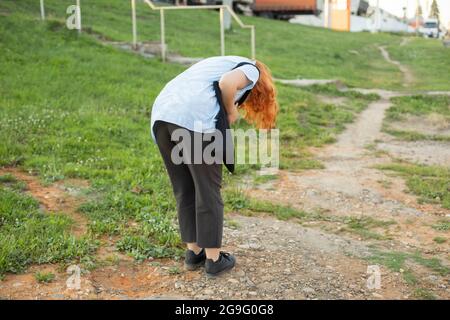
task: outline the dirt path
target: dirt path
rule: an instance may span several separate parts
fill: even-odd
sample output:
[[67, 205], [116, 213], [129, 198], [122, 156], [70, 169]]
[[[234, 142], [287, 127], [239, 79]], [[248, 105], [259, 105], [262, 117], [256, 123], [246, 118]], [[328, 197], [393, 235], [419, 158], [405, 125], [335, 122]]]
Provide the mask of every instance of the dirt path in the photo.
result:
[[392, 59], [389, 54], [385, 47], [381, 46], [379, 47], [378, 47], [384, 59], [388, 62], [398, 67], [401, 72], [403, 73], [404, 79], [403, 85], [406, 87], [412, 86], [411, 85], [415, 82], [415, 78], [412, 72], [409, 68], [402, 64], [398, 61]]
[[[321, 170], [310, 170], [300, 173], [281, 171], [279, 180], [248, 190], [248, 194], [263, 200], [271, 200], [278, 203], [291, 205], [309, 212], [323, 212], [332, 217], [342, 217], [370, 218], [386, 221], [396, 221], [393, 225], [376, 231], [392, 240], [386, 241], [366, 240], [356, 237], [362, 243], [369, 245], [376, 245], [385, 249], [406, 252], [413, 250], [430, 253], [430, 256], [440, 257], [446, 263], [449, 250], [448, 245], [439, 246], [432, 240], [442, 234], [430, 227], [444, 216], [450, 216], [450, 211], [438, 206], [419, 204], [414, 196], [405, 192], [406, 188], [402, 179], [373, 168], [377, 164], [389, 163], [393, 160], [386, 154], [380, 155], [366, 148], [385, 136], [381, 131], [384, 113], [391, 105], [389, 98], [399, 94], [388, 92], [378, 91], [382, 99], [371, 104], [360, 115], [357, 121], [350, 125], [338, 138], [336, 143], [315, 152], [316, 156], [326, 167]], [[430, 288], [439, 297], [449, 297], [449, 289], [445, 285], [441, 288], [427, 281], [430, 273], [422, 270], [423, 286]], [[310, 225], [322, 227], [331, 232], [338, 232], [341, 228], [340, 224], [314, 221]], [[441, 284], [445, 284], [448, 279], [440, 278]]]

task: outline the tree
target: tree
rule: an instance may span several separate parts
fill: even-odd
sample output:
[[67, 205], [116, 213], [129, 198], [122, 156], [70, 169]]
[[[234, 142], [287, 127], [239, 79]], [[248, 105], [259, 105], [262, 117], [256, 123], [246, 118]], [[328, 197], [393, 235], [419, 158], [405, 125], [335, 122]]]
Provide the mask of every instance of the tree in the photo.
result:
[[430, 18], [434, 18], [439, 19], [440, 13], [440, 12], [437, 1], [435, 0], [433, 0], [431, 7], [429, 16]]
[[416, 13], [416, 17], [422, 17], [423, 13], [422, 7], [420, 4], [417, 6]]

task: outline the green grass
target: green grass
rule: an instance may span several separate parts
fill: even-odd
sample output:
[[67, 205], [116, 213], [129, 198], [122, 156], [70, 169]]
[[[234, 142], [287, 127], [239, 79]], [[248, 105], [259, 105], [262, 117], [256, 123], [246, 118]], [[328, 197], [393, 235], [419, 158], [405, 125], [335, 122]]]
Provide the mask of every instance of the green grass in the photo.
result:
[[253, 182], [256, 184], [262, 184], [270, 182], [278, 179], [278, 175], [274, 174], [276, 175], [255, 175], [253, 179]]
[[[436, 258], [424, 258], [419, 252], [411, 253], [392, 251], [385, 251], [373, 250], [372, 255], [367, 258], [370, 263], [382, 265], [395, 272], [401, 273], [406, 283], [417, 288], [414, 289], [421, 293], [422, 288], [418, 287], [419, 281], [416, 274], [412, 268], [411, 263], [417, 264], [427, 268], [429, 270], [444, 277], [448, 276], [450, 273], [450, 268], [442, 264], [440, 260]], [[421, 296], [417, 298], [427, 298]]]
[[413, 296], [418, 299], [425, 300], [436, 300], [436, 296], [428, 290], [423, 288], [416, 288]]
[[388, 47], [388, 51], [393, 59], [398, 60], [403, 64], [409, 67], [413, 72], [416, 82], [412, 87], [413, 89], [430, 90], [449, 90], [450, 58], [449, 49], [444, 47], [440, 40], [435, 40], [419, 38], [411, 38], [411, 40], [406, 46], [400, 46], [393, 44]]
[[308, 215], [304, 212], [289, 206], [285, 206], [277, 204], [267, 201], [263, 201], [251, 198], [245, 195], [241, 190], [237, 189], [232, 189], [230, 190], [226, 190], [224, 196], [226, 204], [226, 211], [238, 211], [241, 213], [251, 215], [259, 213], [265, 213], [270, 214], [276, 217], [281, 220], [286, 220], [294, 218], [302, 218]]
[[52, 282], [55, 278], [55, 276], [53, 273], [49, 272], [38, 272], [36, 273], [35, 274], [35, 278], [38, 282], [43, 283], [48, 283]]
[[[121, 234], [123, 238], [120, 248], [134, 254], [165, 255], [180, 242], [173, 223], [175, 207], [167, 177], [161, 174], [162, 162], [155, 146], [150, 140], [148, 119], [152, 100], [167, 81], [182, 70], [181, 66], [145, 60], [139, 57], [102, 46], [88, 36], [78, 36], [53, 23], [37, 24], [26, 15], [19, 14], [2, 18], [0, 24], [2, 59], [0, 63], [0, 124], [1, 128], [0, 165], [18, 165], [38, 173], [47, 182], [69, 178], [88, 179], [92, 187], [90, 200], [80, 209], [90, 218], [89, 230], [96, 234]], [[128, 227], [131, 220], [138, 222], [138, 226], [134, 228]]]
[[438, 244], [442, 244], [448, 241], [447, 240], [447, 239], [443, 237], [436, 237], [432, 240]]
[[448, 220], [441, 220], [436, 224], [435, 223], [432, 227], [436, 230], [441, 231], [449, 231], [450, 229], [450, 221]]
[[450, 123], [450, 96], [433, 96], [416, 95], [416, 96], [392, 98], [393, 106], [386, 111], [385, 121], [383, 125], [383, 131], [395, 136], [400, 139], [408, 141], [425, 140], [450, 141], [450, 136], [446, 135], [429, 134], [420, 132], [396, 129], [392, 128], [391, 122], [400, 122], [406, 120], [407, 116], [416, 116], [425, 117], [434, 114], [438, 115], [442, 121]]
[[437, 141], [450, 142], [450, 136], [444, 135], [426, 134], [415, 131], [394, 130], [384, 126], [383, 131], [401, 140], [408, 141], [430, 140]]
[[445, 167], [435, 166], [418, 165], [401, 162], [376, 166], [379, 169], [393, 171], [397, 173], [406, 179], [406, 185], [411, 192], [419, 197], [419, 202], [423, 202], [439, 204], [445, 208], [450, 209], [450, 169]]
[[391, 238], [387, 236], [378, 233], [371, 230], [373, 229], [382, 228], [386, 228], [395, 223], [394, 221], [390, 221], [378, 220], [371, 217], [364, 217], [358, 218], [354, 217], [350, 217], [345, 220], [345, 222], [347, 225], [346, 230], [355, 233], [359, 235], [364, 239], [387, 240]]

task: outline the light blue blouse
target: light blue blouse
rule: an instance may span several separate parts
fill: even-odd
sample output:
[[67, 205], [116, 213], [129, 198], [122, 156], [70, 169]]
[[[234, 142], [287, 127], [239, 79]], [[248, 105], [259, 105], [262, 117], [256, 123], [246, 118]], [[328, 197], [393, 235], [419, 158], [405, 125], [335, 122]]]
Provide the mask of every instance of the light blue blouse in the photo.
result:
[[[153, 129], [154, 123], [159, 120], [175, 124], [193, 131], [199, 132], [198, 127], [199, 121], [201, 125], [201, 132], [212, 132], [215, 128], [215, 119], [220, 107], [216, 98], [213, 86], [213, 81], [219, 81], [223, 74], [231, 71], [239, 62], [249, 62], [255, 65], [255, 61], [239, 56], [220, 56], [205, 59], [193, 65], [166, 84], [154, 102], [151, 115], [151, 132], [153, 139], [155, 139]], [[256, 68], [250, 65], [244, 65], [236, 69], [241, 70], [251, 82], [248, 86], [238, 91], [235, 98], [236, 101], [248, 90], [254, 87], [260, 74]], [[194, 123], [197, 125], [194, 129]]]

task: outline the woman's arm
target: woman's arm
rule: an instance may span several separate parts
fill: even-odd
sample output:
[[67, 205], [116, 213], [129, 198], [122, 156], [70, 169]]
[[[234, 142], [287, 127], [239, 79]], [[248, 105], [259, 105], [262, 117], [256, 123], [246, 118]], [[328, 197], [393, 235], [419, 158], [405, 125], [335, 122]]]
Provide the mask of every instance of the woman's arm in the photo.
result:
[[234, 70], [227, 73], [222, 76], [219, 82], [219, 86], [221, 90], [223, 102], [225, 107], [230, 124], [234, 123], [239, 117], [239, 113], [236, 106], [234, 101], [235, 97], [237, 91], [244, 88], [250, 84], [251, 82], [245, 75], [242, 71], [238, 70]]

